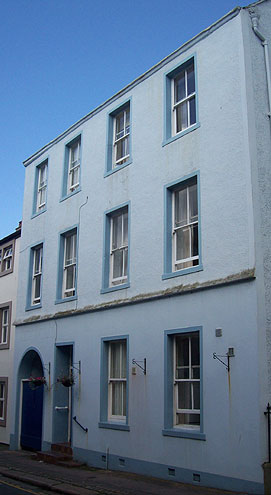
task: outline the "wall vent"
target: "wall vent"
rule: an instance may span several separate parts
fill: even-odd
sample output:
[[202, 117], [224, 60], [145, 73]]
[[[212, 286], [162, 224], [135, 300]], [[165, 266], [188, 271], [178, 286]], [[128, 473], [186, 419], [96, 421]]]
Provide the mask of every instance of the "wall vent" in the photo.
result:
[[168, 468], [168, 475], [171, 476], [175, 476], [175, 469], [173, 468]]

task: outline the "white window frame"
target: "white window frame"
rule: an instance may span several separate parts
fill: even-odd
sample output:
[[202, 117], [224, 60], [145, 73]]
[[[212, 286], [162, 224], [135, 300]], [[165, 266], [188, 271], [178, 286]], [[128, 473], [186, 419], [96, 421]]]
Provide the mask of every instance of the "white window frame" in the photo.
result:
[[12, 267], [12, 266], [13, 246], [11, 245], [3, 249], [3, 259], [2, 261], [4, 265], [4, 267], [3, 271], [7, 271], [11, 269]]
[[[0, 381], [0, 402], [2, 405], [2, 409], [3, 413], [4, 414], [0, 415], [0, 421], [5, 421], [5, 414], [6, 396], [6, 383], [2, 381]], [[1, 387], [3, 391], [3, 392], [2, 396], [1, 394]]]
[[[32, 305], [40, 304], [41, 300], [41, 288], [42, 268], [43, 252], [43, 248], [44, 247], [40, 246], [34, 249], [33, 255], [33, 259], [32, 280], [32, 295], [31, 297]], [[40, 286], [39, 297], [35, 297], [36, 289], [36, 284], [38, 283], [38, 279]], [[36, 271], [36, 266], [37, 264], [36, 262], [38, 255], [39, 252], [38, 266]]]
[[[188, 94], [188, 90], [187, 75], [188, 70], [193, 64], [194, 82], [195, 85], [195, 69], [194, 60], [192, 59], [189, 65], [185, 66], [187, 67], [180, 68], [180, 72], [171, 80], [172, 110], [172, 123], [173, 135], [177, 135], [192, 126], [195, 125], [196, 121], [191, 124], [190, 104], [190, 100], [194, 98], [196, 99], [196, 87], [194, 92]], [[181, 130], [177, 131], [177, 123], [178, 107], [184, 104], [187, 104], [187, 115], [188, 119], [187, 126], [182, 128]], [[180, 75], [184, 71], [185, 79], [185, 97], [180, 100], [175, 102], [175, 90], [176, 92], [175, 86], [176, 80], [179, 79]], [[196, 106], [196, 100], [195, 104]]]
[[47, 180], [47, 168], [48, 164], [47, 161], [43, 163], [38, 167], [38, 175], [37, 196], [37, 203], [36, 208], [37, 212], [43, 209], [46, 205], [46, 200]]
[[[9, 307], [4, 307], [0, 309], [1, 323], [1, 329], [0, 342], [0, 346], [8, 344], [9, 327], [10, 323], [10, 312]], [[6, 315], [6, 319], [5, 317], [4, 315]]]
[[[81, 145], [81, 141], [82, 140], [78, 139], [76, 141], [68, 146], [69, 148], [69, 152], [68, 173], [68, 192], [72, 192], [76, 190], [78, 188], [80, 184], [80, 161]], [[72, 157], [73, 157], [73, 153], [76, 148], [77, 148], [77, 156], [78, 156], [77, 160], [73, 160]], [[77, 182], [74, 182], [74, 175], [77, 170], [78, 178]]]
[[[127, 344], [126, 340], [120, 340], [114, 341], [109, 341], [108, 360], [108, 420], [119, 421], [126, 421], [126, 415], [127, 415], [126, 408], [127, 381]], [[118, 378], [111, 376], [112, 345], [120, 345], [120, 360], [119, 367], [121, 376], [122, 365], [123, 367], [123, 361], [125, 361], [125, 377], [120, 377]], [[125, 409], [126, 414], [119, 415], [114, 415], [112, 411], [113, 407], [113, 385], [117, 383], [122, 383], [121, 391], [122, 390], [121, 398], [122, 402], [121, 407], [123, 413]], [[123, 352], [125, 347], [125, 353]]]
[[[125, 108], [121, 109], [114, 117], [113, 141], [113, 169], [127, 162], [130, 156], [130, 149], [129, 151], [130, 143], [130, 103]], [[117, 134], [117, 120], [122, 113], [124, 114], [124, 119], [123, 134], [119, 136]], [[124, 146], [126, 153], [121, 157], [117, 159], [117, 155], [118, 143], [125, 142]], [[127, 126], [127, 117], [129, 113], [129, 123]]]
[[[174, 336], [173, 352], [173, 383], [174, 393], [173, 416], [173, 423], [174, 427], [182, 429], [196, 430], [200, 430], [200, 420], [198, 425], [184, 424], [177, 424], [177, 414], [189, 414], [200, 415], [200, 409], [193, 408], [194, 404], [193, 383], [199, 383], [199, 390], [200, 388], [200, 382], [201, 378], [192, 378], [192, 372], [193, 368], [198, 368], [200, 376], [200, 370], [201, 372], [200, 361], [201, 358], [199, 350], [199, 362], [196, 366], [192, 366], [191, 351], [191, 338], [195, 338], [196, 333], [198, 337], [198, 343], [200, 347], [200, 337], [199, 332], [194, 332], [192, 333], [184, 334], [179, 334]], [[177, 341], [181, 338], [188, 338], [189, 340], [188, 361], [189, 363], [187, 367], [189, 371], [189, 378], [179, 378], [176, 376], [177, 366]], [[191, 389], [191, 395], [192, 409], [178, 409], [178, 384], [185, 383], [190, 383]]]
[[[199, 235], [199, 225], [198, 202], [198, 187], [197, 182], [193, 184], [188, 184], [184, 185], [173, 191], [172, 196], [172, 270], [175, 271], [186, 268], [188, 267], [186, 266], [179, 268], [179, 265], [187, 263], [190, 263], [190, 266], [195, 266], [199, 264], [199, 237], [198, 240], [198, 254], [192, 257], [192, 232], [194, 227], [197, 226], [198, 230], [198, 237]], [[176, 213], [175, 209], [176, 201], [176, 195], [182, 190], [186, 190], [186, 198], [187, 220], [185, 225], [176, 225]], [[177, 257], [177, 232], [180, 230], [184, 230], [189, 229], [189, 246], [190, 256], [186, 258], [178, 260]], [[191, 187], [196, 186], [197, 208], [197, 215], [193, 221], [189, 221], [190, 201], [190, 196], [189, 192]], [[193, 263], [197, 261], [196, 265]]]
[[[64, 257], [63, 276], [63, 280], [62, 297], [65, 298], [75, 296], [76, 287], [75, 289], [76, 279], [76, 275], [77, 253], [77, 232], [73, 232], [71, 233], [67, 233], [64, 238]], [[67, 289], [68, 272], [71, 266], [73, 269], [73, 287]], [[72, 245], [72, 256], [68, 261], [67, 256], [67, 245], [68, 239], [71, 239]]]
[[[129, 228], [128, 223], [128, 208], [126, 208], [112, 215], [110, 219], [110, 286], [119, 285], [125, 283], [128, 279], [128, 242], [129, 244], [128, 237], [128, 232]], [[114, 237], [113, 235], [114, 223], [114, 219], [121, 216], [122, 228], [122, 240], [120, 246], [113, 248], [113, 241]], [[122, 267], [122, 276], [113, 278], [114, 268], [114, 258], [116, 253], [121, 251], [123, 252]], [[127, 216], [127, 232], [126, 237], [124, 231], [124, 217], [125, 213]], [[125, 274], [125, 253], [126, 252], [127, 259], [126, 270]], [[127, 243], [124, 242], [125, 236], [127, 239]]]

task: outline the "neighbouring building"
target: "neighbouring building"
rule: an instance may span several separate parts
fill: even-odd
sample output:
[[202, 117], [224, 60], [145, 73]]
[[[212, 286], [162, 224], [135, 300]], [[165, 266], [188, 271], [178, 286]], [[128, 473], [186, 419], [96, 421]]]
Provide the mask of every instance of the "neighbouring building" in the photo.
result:
[[271, 247], [270, 86], [268, 38], [271, 34], [271, 1], [261, 0], [245, 8], [237, 7], [189, 41], [38, 151], [25, 161], [25, 187], [16, 324], [14, 409], [15, 413], [10, 443], [12, 448], [28, 447], [50, 451], [52, 443], [71, 442], [74, 458], [99, 467], [142, 473], [173, 480], [258, 494], [263, 493], [263, 463], [268, 457], [266, 405], [271, 399]]
[[14, 348], [15, 328], [13, 324], [14, 317], [15, 319], [18, 276], [19, 256], [21, 229], [21, 223], [14, 232], [0, 240], [0, 443], [9, 444], [11, 427], [12, 395], [10, 392], [12, 388], [13, 378], [13, 358]]

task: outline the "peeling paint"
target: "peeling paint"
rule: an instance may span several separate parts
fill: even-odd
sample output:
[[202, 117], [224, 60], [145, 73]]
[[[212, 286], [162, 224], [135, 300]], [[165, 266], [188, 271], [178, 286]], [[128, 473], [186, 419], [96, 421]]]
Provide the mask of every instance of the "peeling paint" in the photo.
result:
[[115, 308], [131, 304], [146, 302], [166, 297], [171, 297], [193, 292], [231, 284], [252, 281], [255, 279], [255, 269], [253, 268], [234, 274], [229, 275], [227, 277], [201, 283], [197, 282], [193, 284], [182, 285], [183, 284], [160, 291], [148, 293], [142, 293], [130, 298], [115, 300], [95, 305], [89, 305], [79, 309], [74, 309], [41, 316], [37, 315], [33, 316], [21, 321], [19, 320], [12, 323], [16, 326], [57, 319], [80, 314], [93, 312]]

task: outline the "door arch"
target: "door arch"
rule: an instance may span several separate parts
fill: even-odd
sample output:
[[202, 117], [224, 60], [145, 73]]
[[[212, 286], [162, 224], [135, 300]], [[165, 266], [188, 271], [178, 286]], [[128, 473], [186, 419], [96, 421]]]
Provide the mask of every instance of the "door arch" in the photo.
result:
[[43, 405], [43, 401], [44, 385], [37, 386], [33, 386], [29, 380], [30, 377], [40, 377], [44, 376], [44, 371], [42, 362], [38, 351], [31, 349], [26, 352], [20, 364], [18, 377], [21, 385], [20, 390], [21, 403], [20, 412], [20, 421], [19, 444], [21, 448], [31, 450], [41, 450], [42, 444]]

